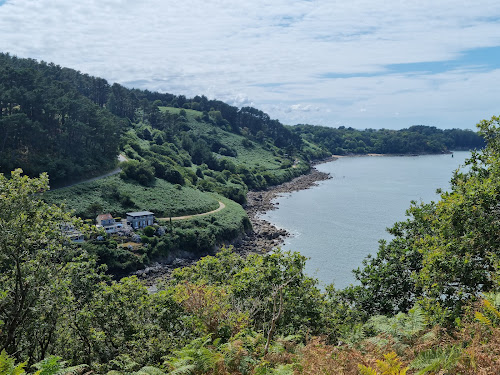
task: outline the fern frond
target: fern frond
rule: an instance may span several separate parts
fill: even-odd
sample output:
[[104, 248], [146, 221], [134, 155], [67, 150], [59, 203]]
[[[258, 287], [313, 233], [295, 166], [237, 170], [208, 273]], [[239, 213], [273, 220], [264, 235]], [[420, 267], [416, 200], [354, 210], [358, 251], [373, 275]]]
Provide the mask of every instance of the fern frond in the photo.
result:
[[370, 367], [369, 367], [359, 364], [358, 367], [359, 370], [361, 375], [378, 375], [377, 371]]
[[409, 368], [407, 367], [401, 368], [402, 364], [400, 360], [395, 352], [391, 352], [384, 355], [384, 360], [377, 360], [376, 363], [377, 370], [373, 369], [373, 368], [361, 365], [358, 365], [358, 369], [359, 369], [362, 375], [406, 375]]
[[145, 366], [141, 368], [141, 369], [134, 373], [134, 375], [165, 375], [165, 372], [160, 369], [156, 367], [150, 366]]
[[352, 346], [360, 342], [366, 338], [366, 334], [365, 327], [361, 324], [357, 324], [357, 325], [345, 329], [341, 334], [342, 341], [346, 342], [349, 346]]
[[90, 369], [88, 365], [86, 364], [79, 364], [81, 365], [77, 365], [63, 368], [57, 372], [57, 375], [80, 375], [85, 373], [89, 371]]
[[376, 336], [368, 339], [367, 338], [367, 342], [368, 342], [378, 347], [378, 348], [382, 348], [386, 346], [389, 342], [390, 341], [380, 336]]
[[192, 365], [187, 365], [177, 368], [169, 373], [169, 375], [189, 375], [194, 372], [195, 368], [195, 366], [191, 364]]
[[500, 311], [494, 306], [493, 306], [491, 302], [487, 300], [484, 300], [483, 302], [484, 308], [485, 306], [486, 311], [498, 319], [500, 319]]
[[15, 363], [14, 359], [9, 356], [5, 350], [2, 350], [1, 354], [0, 355], [0, 375], [21, 375], [25, 374], [24, 366], [25, 367], [26, 366], [26, 362], [15, 365]]
[[424, 313], [422, 309], [416, 306], [407, 313], [405, 318], [401, 321], [403, 330], [405, 335], [412, 337], [414, 336], [426, 328], [427, 324], [426, 318]]
[[475, 311], [475, 319], [484, 325], [490, 327], [492, 327], [492, 323], [490, 319], [480, 312]]
[[414, 361], [410, 365], [411, 368], [419, 370], [416, 375], [423, 375], [432, 372], [436, 372], [440, 370], [447, 370], [454, 366], [460, 358], [462, 352], [460, 348], [455, 346], [452, 346], [448, 348], [443, 348], [431, 349], [420, 353]]

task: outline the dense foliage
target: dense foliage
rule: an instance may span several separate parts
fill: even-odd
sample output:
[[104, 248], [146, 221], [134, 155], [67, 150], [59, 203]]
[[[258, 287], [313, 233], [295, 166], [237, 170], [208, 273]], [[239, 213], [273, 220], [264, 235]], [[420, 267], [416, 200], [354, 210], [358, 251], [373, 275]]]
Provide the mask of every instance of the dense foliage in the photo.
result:
[[[390, 230], [395, 239], [380, 244], [379, 252], [355, 272], [360, 284], [340, 291], [329, 285], [323, 292], [315, 279], [304, 274], [305, 258], [299, 254], [277, 250], [271, 254], [239, 256], [227, 248], [192, 265], [178, 270], [153, 293], [134, 277], [118, 279], [123, 274], [149, 263], [152, 259], [174, 257], [176, 250], [195, 255], [206, 254], [250, 228], [242, 206], [248, 189], [263, 189], [309, 171], [308, 161], [334, 153], [417, 153], [483, 146], [474, 132], [415, 126], [401, 131], [338, 129], [305, 126], [287, 127], [255, 108], [238, 108], [201, 96], [193, 98], [129, 89], [66, 68], [2, 54], [0, 60], [0, 162], [3, 173], [22, 165], [30, 176], [49, 170], [52, 179], [60, 182], [113, 169], [119, 151], [129, 159], [121, 165], [120, 175], [48, 192], [48, 175], [30, 178], [18, 170], [0, 177], [0, 372], [12, 375], [26, 372], [47, 375], [66, 373], [151, 374], [437, 374], [500, 374], [500, 260], [499, 245], [500, 159], [500, 119], [495, 117], [478, 125], [487, 145], [483, 152], [473, 152], [466, 171], [454, 173], [451, 190], [435, 202], [411, 205], [406, 221], [395, 224]], [[99, 234], [58, 204], [64, 201], [82, 217], [92, 219], [102, 211], [121, 216], [129, 210], [153, 210], [164, 220], [135, 234], [133, 244]], [[215, 210], [221, 201], [226, 208], [213, 214], [176, 221], [169, 217]], [[88, 241], [82, 245], [74, 244], [68, 237], [74, 231], [84, 232]]]
[[304, 138], [323, 147], [331, 153], [337, 155], [374, 153], [385, 154], [407, 154], [440, 153], [452, 150], [473, 149], [481, 149], [484, 145], [484, 140], [476, 133], [470, 130], [454, 129], [441, 130], [431, 126], [417, 125], [401, 130], [373, 129], [359, 130], [343, 127], [335, 128], [307, 125], [292, 126], [294, 133], [299, 134]]
[[[378, 255], [366, 261], [365, 267], [356, 273], [362, 285], [336, 291], [331, 285], [323, 292], [318, 288], [317, 281], [304, 273], [305, 258], [299, 254], [277, 251], [271, 254], [242, 257], [226, 249], [191, 266], [178, 270], [152, 294], [134, 277], [111, 282], [88, 251], [71, 243], [64, 229], [70, 225], [85, 230], [81, 223], [59, 208], [39, 200], [39, 192], [47, 189], [47, 176], [29, 180], [16, 170], [9, 179], [0, 174], [0, 325], [0, 367], [10, 374], [34, 373], [53, 374], [59, 373], [158, 374], [304, 374], [330, 373], [341, 374], [491, 374], [500, 372], [498, 360], [500, 344], [500, 281], [497, 220], [500, 144], [498, 140], [500, 118], [480, 123], [480, 130], [489, 144], [482, 153], [473, 153], [468, 171], [455, 173], [451, 192], [443, 193], [439, 202], [411, 206], [407, 222], [397, 223], [391, 230], [396, 239], [382, 244]], [[165, 234], [151, 227], [144, 230], [144, 244], [165, 242], [177, 228], [167, 220]], [[208, 216], [196, 219], [198, 228], [217, 224]], [[235, 212], [227, 211], [228, 217], [215, 220], [231, 220]], [[200, 231], [191, 237], [196, 240], [203, 237]]]
[[[108, 86], [104, 80], [86, 76], [51, 64], [39, 63], [30, 59], [19, 59], [0, 53], [0, 172], [7, 172], [15, 168], [22, 167], [29, 175], [37, 175], [42, 172], [48, 172], [53, 182], [58, 182], [87, 175], [94, 174], [111, 169], [116, 163], [120, 133], [124, 122], [103, 108]], [[88, 96], [82, 95], [75, 86], [77, 80], [88, 89]]]

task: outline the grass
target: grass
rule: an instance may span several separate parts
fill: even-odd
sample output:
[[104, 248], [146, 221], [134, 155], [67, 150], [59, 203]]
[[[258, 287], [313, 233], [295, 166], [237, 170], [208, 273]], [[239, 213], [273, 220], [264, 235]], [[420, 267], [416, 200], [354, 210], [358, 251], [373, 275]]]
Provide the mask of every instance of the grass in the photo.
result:
[[[258, 168], [264, 171], [275, 171], [280, 169], [283, 162], [290, 160], [278, 153], [278, 148], [272, 145], [265, 145], [251, 141], [252, 147], [244, 147], [242, 141], [246, 138], [241, 135], [236, 134], [223, 129], [212, 124], [207, 123], [203, 121], [198, 122], [195, 118], [203, 116], [202, 112], [185, 108], [186, 113], [186, 117], [192, 133], [197, 137], [205, 137], [216, 138], [222, 144], [228, 146], [237, 152], [237, 157], [223, 156], [233, 161], [236, 164], [243, 164], [249, 168]], [[162, 112], [169, 112], [177, 115], [182, 109], [171, 107], [159, 107]]]
[[218, 201], [213, 196], [190, 187], [183, 187], [169, 183], [160, 179], [156, 179], [154, 186], [146, 187], [134, 182], [123, 181], [119, 176], [112, 176], [107, 178], [45, 193], [42, 198], [50, 203], [60, 204], [65, 203], [69, 209], [74, 210], [76, 215], [86, 218], [95, 218], [95, 211], [108, 212], [115, 216], [121, 216], [130, 211], [149, 211], [154, 212], [156, 216], [178, 216], [202, 213], [216, 209], [219, 205]]
[[209, 215], [171, 222], [163, 220], [162, 224], [167, 228], [167, 239], [170, 235], [174, 243], [172, 247], [179, 249], [196, 252], [203, 252], [211, 249], [218, 244], [230, 241], [238, 237], [241, 233], [250, 229], [251, 225], [244, 209], [237, 203], [229, 199], [215, 193], [211, 193], [213, 198], [224, 203], [226, 207], [220, 211]]

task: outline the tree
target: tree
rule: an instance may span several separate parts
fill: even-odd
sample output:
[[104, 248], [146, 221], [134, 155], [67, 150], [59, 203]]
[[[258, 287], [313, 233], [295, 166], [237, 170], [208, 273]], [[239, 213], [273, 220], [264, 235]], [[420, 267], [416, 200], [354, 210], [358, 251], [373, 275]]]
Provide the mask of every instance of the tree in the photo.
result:
[[59, 207], [46, 204], [37, 198], [36, 194], [48, 189], [48, 177], [44, 173], [39, 178], [31, 179], [23, 175], [20, 169], [11, 173], [10, 180], [0, 173], [0, 325], [0, 349], [21, 357], [34, 359], [43, 358], [49, 346], [50, 336], [54, 333], [59, 314], [62, 295], [61, 288], [64, 282], [63, 265], [73, 256], [73, 246], [66, 233], [79, 223]]
[[488, 144], [482, 152], [474, 152], [467, 162], [469, 169], [465, 171], [457, 171], [451, 181], [451, 192], [442, 193], [439, 202], [418, 205], [414, 202], [408, 212], [409, 220], [397, 223], [388, 231], [396, 237], [388, 244], [382, 242], [377, 256], [366, 260], [363, 269], [354, 271], [361, 285], [346, 289], [344, 296], [367, 314], [394, 314], [407, 311], [416, 303], [420, 304], [435, 322], [450, 323], [462, 314], [462, 308], [483, 293], [498, 287], [495, 282], [496, 260], [499, 256], [500, 226], [500, 118], [494, 117], [477, 125]]

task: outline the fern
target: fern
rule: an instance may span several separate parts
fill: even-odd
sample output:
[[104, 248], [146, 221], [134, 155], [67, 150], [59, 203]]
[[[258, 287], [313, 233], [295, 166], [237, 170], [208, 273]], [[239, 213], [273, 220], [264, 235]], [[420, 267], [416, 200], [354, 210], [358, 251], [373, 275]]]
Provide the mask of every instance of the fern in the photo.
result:
[[450, 346], [452, 347], [444, 348], [430, 349], [419, 354], [415, 360], [411, 363], [410, 367], [414, 369], [420, 370], [416, 375], [423, 375], [429, 372], [436, 372], [440, 370], [447, 370], [451, 368], [456, 364], [460, 357], [462, 352], [460, 348], [456, 346]]
[[341, 339], [351, 347], [354, 346], [359, 343], [366, 338], [366, 331], [365, 326], [361, 324], [357, 324], [352, 327], [348, 327], [348, 326], [343, 327], [343, 331], [341, 333]]
[[186, 365], [179, 367], [169, 373], [169, 375], [189, 375], [191, 374], [195, 371], [196, 367], [197, 366], [187, 364]]
[[121, 354], [114, 359], [110, 361], [110, 364], [116, 369], [123, 372], [128, 373], [135, 371], [140, 368], [140, 364], [135, 361], [127, 354]]
[[402, 368], [402, 364], [398, 357], [396, 353], [392, 352], [384, 355], [384, 360], [377, 360], [376, 365], [377, 369], [373, 369], [373, 368], [362, 365], [358, 365], [358, 369], [362, 375], [406, 375], [409, 368], [408, 367]]
[[409, 312], [398, 320], [402, 329], [404, 335], [408, 338], [412, 338], [426, 328], [427, 324], [424, 312], [419, 307], [415, 307], [409, 311]]
[[419, 308], [415, 307], [406, 314], [400, 313], [393, 317], [381, 316], [381, 315], [372, 317], [365, 325], [365, 330], [372, 333], [374, 335], [378, 335], [378, 337], [373, 337], [369, 339], [370, 342], [380, 347], [382, 347], [389, 342], [385, 337], [389, 336], [393, 339], [398, 352], [408, 346], [415, 338], [419, 334], [426, 328], [427, 324], [423, 311]]
[[5, 350], [2, 350], [0, 357], [0, 375], [21, 375], [25, 374], [24, 366], [26, 366], [26, 362], [22, 363], [16, 365], [14, 359], [9, 356]]
[[500, 321], [500, 311], [493, 305], [492, 305], [490, 301], [486, 300], [484, 300], [483, 303], [485, 310], [492, 316], [495, 321]]
[[35, 375], [54, 375], [59, 373], [61, 369], [65, 366], [65, 363], [61, 361], [62, 358], [55, 356], [50, 356], [33, 365], [38, 371], [36, 371]]
[[156, 367], [150, 366], [147, 366], [143, 367], [139, 370], [136, 372], [132, 374], [134, 375], [165, 375], [165, 372]]
[[79, 375], [89, 371], [89, 366], [85, 364], [76, 365], [74, 366], [66, 367], [66, 361], [62, 361], [61, 357], [54, 356], [50, 356], [32, 366], [38, 370], [33, 375]]
[[492, 327], [493, 325], [490, 319], [480, 312], [475, 311], [475, 319], [482, 324], [489, 327]]
[[172, 370], [171, 374], [176, 375], [189, 374], [193, 372], [199, 372], [204, 373], [214, 369], [219, 361], [223, 360], [223, 356], [219, 353], [206, 347], [206, 346], [211, 340], [210, 335], [208, 336], [196, 339], [180, 350], [174, 352], [174, 355], [166, 359], [165, 364], [169, 366]]
[[359, 365], [359, 370], [361, 375], [379, 375], [377, 371], [374, 369], [370, 367], [362, 366], [364, 365]]
[[475, 312], [475, 319], [484, 325], [490, 328], [494, 328], [500, 326], [500, 313], [497, 303], [500, 298], [500, 293], [495, 294], [486, 294], [487, 299], [482, 300], [483, 312], [478, 312], [480, 311]]

